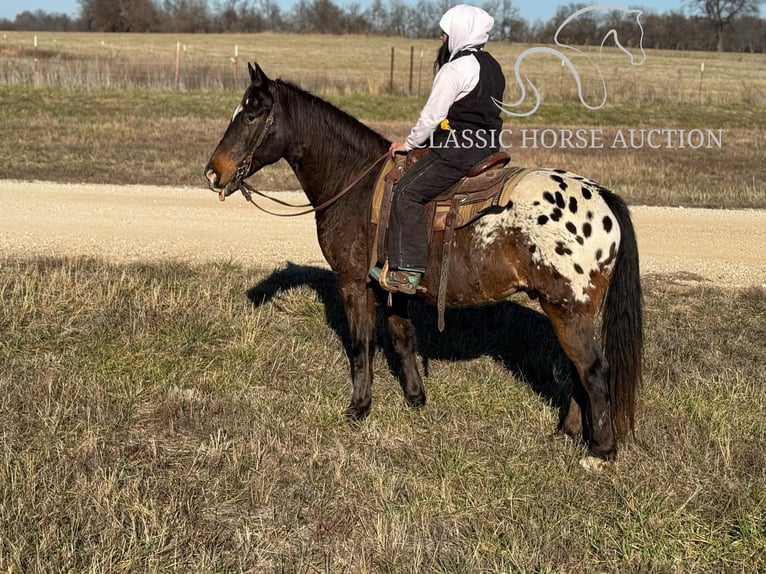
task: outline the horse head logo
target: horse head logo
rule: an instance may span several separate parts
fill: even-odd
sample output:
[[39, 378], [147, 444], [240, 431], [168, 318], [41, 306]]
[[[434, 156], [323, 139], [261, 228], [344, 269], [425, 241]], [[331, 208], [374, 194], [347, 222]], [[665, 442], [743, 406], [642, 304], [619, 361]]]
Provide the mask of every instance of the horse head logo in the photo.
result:
[[[617, 48], [629, 57], [631, 65], [636, 66], [642, 65], [646, 59], [646, 54], [643, 46], [644, 30], [641, 22], [642, 10], [625, 8], [621, 6], [608, 4], [596, 4], [579, 9], [564, 20], [557, 30], [554, 36], [554, 42], [559, 49], [548, 47], [536, 47], [530, 48], [521, 53], [516, 60], [514, 70], [515, 80], [521, 91], [520, 97], [514, 103], [506, 103], [493, 99], [494, 103], [506, 114], [517, 117], [527, 117], [535, 113], [540, 106], [541, 98], [539, 91], [527, 75], [521, 72], [522, 63], [529, 56], [533, 54], [550, 54], [560, 59], [563, 66], [567, 67], [572, 74], [577, 86], [579, 101], [587, 108], [591, 110], [598, 110], [605, 105], [607, 97], [606, 82], [597, 64], [582, 51], [572, 46], [563, 43], [559, 40], [559, 36], [569, 23], [585, 14], [599, 10], [614, 10], [629, 14], [634, 17], [640, 32], [639, 49], [640, 53], [639, 57], [630, 52], [621, 42], [615, 29], [610, 29], [604, 36], [600, 45], [601, 51], [608, 39], [612, 38]], [[586, 101], [583, 92], [582, 81], [575, 65], [567, 54], [574, 53], [582, 55], [597, 71], [601, 81], [602, 89], [602, 97], [600, 103], [593, 105]], [[527, 83], [536, 100], [533, 108], [525, 112], [518, 112], [514, 110], [527, 99]], [[566, 54], [563, 50], [569, 50]]]

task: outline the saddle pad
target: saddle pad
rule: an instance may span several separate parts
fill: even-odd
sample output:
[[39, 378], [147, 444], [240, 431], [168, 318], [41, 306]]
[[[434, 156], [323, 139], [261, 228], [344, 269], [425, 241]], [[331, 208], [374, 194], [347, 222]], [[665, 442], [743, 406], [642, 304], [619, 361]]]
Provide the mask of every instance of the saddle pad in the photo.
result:
[[447, 215], [452, 208], [452, 202], [457, 199], [457, 210], [455, 214], [454, 227], [458, 228], [469, 224], [479, 217], [486, 210], [492, 207], [504, 207], [509, 204], [513, 191], [523, 177], [530, 173], [533, 169], [515, 166], [490, 170], [472, 178], [467, 178], [456, 184], [448, 193], [427, 205], [427, 213], [433, 213], [432, 224], [432, 232], [445, 230]]
[[[434, 212], [434, 231], [444, 230], [444, 218], [449, 210], [452, 199], [457, 193], [467, 196], [461, 200], [457, 215], [458, 226], [466, 225], [475, 219], [481, 212], [490, 207], [497, 206], [502, 207], [507, 205], [514, 189], [520, 180], [534, 169], [515, 166], [491, 169], [477, 176], [470, 178], [465, 178], [457, 183], [444, 194], [429, 204], [429, 211]], [[371, 209], [371, 222], [376, 225], [379, 221], [380, 209], [386, 188], [386, 178], [397, 166], [395, 159], [389, 159], [383, 165], [377, 178], [374, 190]]]
[[385, 191], [386, 177], [395, 167], [396, 163], [394, 159], [390, 158], [383, 164], [375, 184], [371, 209], [371, 223], [378, 224], [380, 213], [380, 209]]

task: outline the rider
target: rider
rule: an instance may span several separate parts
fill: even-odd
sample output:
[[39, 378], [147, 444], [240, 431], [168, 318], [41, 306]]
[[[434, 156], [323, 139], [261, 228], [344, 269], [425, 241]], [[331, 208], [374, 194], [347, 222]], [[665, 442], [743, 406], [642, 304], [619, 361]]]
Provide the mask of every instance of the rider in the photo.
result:
[[486, 12], [474, 6], [460, 4], [448, 10], [439, 21], [443, 45], [436, 63], [439, 67], [428, 99], [406, 141], [393, 141], [389, 150], [391, 154], [409, 151], [419, 147], [426, 147], [430, 150], [402, 177], [394, 192], [388, 238], [389, 271], [381, 281], [382, 269], [375, 266], [369, 273], [388, 290], [411, 294], [415, 293], [428, 261], [428, 244], [425, 204], [465, 176], [471, 167], [498, 149], [498, 137], [502, 124], [500, 109], [493, 100], [502, 101], [505, 79], [500, 65], [484, 48], [495, 20]]

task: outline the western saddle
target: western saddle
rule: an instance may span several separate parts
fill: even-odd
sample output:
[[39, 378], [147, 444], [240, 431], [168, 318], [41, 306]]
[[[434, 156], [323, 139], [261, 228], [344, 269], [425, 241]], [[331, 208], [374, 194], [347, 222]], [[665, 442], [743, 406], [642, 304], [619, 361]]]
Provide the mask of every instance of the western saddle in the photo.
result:
[[[513, 188], [530, 169], [518, 167], [506, 167], [511, 157], [505, 152], [499, 152], [489, 156], [471, 168], [465, 177], [426, 205], [426, 216], [430, 224], [429, 244], [433, 250], [435, 234], [443, 232], [442, 240], [441, 269], [438, 287], [437, 302], [439, 330], [444, 330], [444, 319], [445, 299], [449, 274], [449, 259], [454, 231], [473, 222], [486, 210], [493, 207], [503, 207], [508, 205]], [[428, 150], [418, 150], [405, 155], [398, 155], [387, 161], [382, 168], [376, 183], [371, 212], [371, 222], [376, 225], [376, 237], [370, 256], [370, 268], [387, 260], [386, 236], [395, 185], [403, 175]]]

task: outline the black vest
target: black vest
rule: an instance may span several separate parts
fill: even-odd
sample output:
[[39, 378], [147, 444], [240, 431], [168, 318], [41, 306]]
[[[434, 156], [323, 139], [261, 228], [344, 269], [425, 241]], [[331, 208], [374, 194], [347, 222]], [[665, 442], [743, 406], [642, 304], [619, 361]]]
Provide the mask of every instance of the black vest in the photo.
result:
[[499, 63], [488, 53], [480, 50], [476, 51], [467, 51], [458, 52], [457, 57], [474, 57], [478, 60], [480, 67], [479, 81], [472, 91], [452, 104], [447, 115], [449, 129], [444, 129], [444, 124], [435, 131], [431, 139], [432, 150], [442, 155], [452, 155], [451, 150], [459, 149], [467, 161], [477, 161], [498, 150], [500, 131], [502, 127], [501, 110], [492, 100], [502, 101], [505, 84], [505, 78]]

